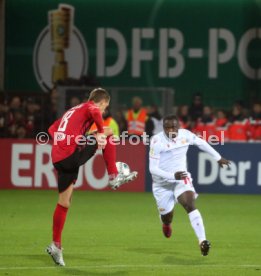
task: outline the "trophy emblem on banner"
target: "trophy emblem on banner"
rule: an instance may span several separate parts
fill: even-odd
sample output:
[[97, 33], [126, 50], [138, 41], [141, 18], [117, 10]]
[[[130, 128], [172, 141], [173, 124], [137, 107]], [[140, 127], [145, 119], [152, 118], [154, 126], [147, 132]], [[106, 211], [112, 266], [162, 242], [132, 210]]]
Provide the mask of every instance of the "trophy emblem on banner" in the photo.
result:
[[72, 6], [60, 3], [57, 10], [48, 11], [48, 25], [44, 27], [37, 38], [34, 48], [33, 61], [33, 66], [36, 79], [41, 88], [46, 92], [50, 91], [59, 80], [63, 81], [68, 78], [73, 78], [78, 79], [87, 73], [88, 63], [88, 51], [85, 39], [81, 32], [74, 24], [75, 8]]
[[63, 4], [60, 4], [57, 10], [53, 10], [49, 12], [49, 21], [51, 37], [51, 48], [55, 55], [54, 65], [52, 67], [52, 83], [55, 84], [59, 80], [65, 80], [68, 76], [68, 64], [65, 58], [65, 49], [69, 48], [72, 30], [74, 14], [74, 8], [71, 6]]

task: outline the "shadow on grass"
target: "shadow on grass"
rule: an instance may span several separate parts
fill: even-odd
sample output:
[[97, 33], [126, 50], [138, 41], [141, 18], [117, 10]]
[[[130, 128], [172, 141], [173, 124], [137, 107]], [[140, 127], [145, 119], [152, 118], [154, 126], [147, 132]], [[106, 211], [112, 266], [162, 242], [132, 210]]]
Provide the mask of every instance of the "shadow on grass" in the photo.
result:
[[186, 254], [180, 252], [180, 251], [169, 249], [160, 248], [156, 248], [150, 247], [152, 248], [129, 248], [128, 251], [139, 253], [146, 255], [158, 255], [162, 256], [161, 261], [162, 262], [167, 265], [187, 265], [185, 266], [194, 265], [192, 266], [196, 265], [205, 264], [207, 260], [208, 262], [208, 257], [202, 257], [200, 251], [198, 251], [198, 256], [195, 256], [193, 251], [193, 254], [189, 254], [189, 252]]
[[201, 256], [197, 257], [193, 257], [190, 255], [178, 254], [176, 255], [167, 256], [163, 259], [163, 263], [164, 263], [168, 265], [178, 265], [183, 266], [181, 265], [191, 266], [200, 265], [205, 263], [206, 258], [203, 259], [203, 256], [201, 259]]

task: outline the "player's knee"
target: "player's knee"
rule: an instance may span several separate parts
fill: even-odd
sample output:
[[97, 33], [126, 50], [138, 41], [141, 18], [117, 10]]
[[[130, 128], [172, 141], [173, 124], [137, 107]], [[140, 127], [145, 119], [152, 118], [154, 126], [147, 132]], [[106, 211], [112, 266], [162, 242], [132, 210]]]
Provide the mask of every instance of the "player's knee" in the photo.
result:
[[58, 203], [61, 205], [66, 208], [69, 208], [71, 204], [71, 202], [69, 201], [63, 201], [62, 203]]
[[195, 210], [195, 207], [194, 202], [183, 202], [182, 206], [183, 206], [187, 213], [189, 213]]
[[66, 208], [69, 208], [71, 204], [71, 199], [68, 199], [60, 198], [58, 202], [59, 204], [60, 205]]
[[173, 212], [170, 212], [170, 213], [163, 215], [161, 215], [161, 219], [164, 224], [170, 224], [172, 222], [173, 216]]

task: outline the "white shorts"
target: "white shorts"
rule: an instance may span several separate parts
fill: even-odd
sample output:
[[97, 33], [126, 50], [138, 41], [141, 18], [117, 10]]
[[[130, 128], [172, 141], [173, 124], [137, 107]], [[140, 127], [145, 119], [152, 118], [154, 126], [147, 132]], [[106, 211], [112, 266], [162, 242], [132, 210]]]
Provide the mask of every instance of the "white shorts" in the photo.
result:
[[172, 183], [167, 182], [158, 184], [157, 183], [153, 183], [153, 194], [160, 214], [163, 215], [167, 214], [172, 211], [176, 203], [178, 203], [178, 197], [182, 194], [187, 191], [191, 191], [195, 193], [195, 197], [196, 199], [198, 195], [195, 191], [192, 181], [192, 179], [189, 173], [189, 176], [184, 180], [178, 180]]

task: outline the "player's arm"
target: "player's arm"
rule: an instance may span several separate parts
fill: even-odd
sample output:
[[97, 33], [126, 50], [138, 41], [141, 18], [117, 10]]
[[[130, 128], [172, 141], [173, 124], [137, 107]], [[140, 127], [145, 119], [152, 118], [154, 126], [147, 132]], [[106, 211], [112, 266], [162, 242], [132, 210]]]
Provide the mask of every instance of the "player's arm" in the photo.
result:
[[49, 127], [48, 132], [52, 138], [53, 140], [54, 136], [54, 133], [58, 131], [58, 128], [62, 119], [63, 118], [61, 118], [57, 120]]
[[191, 141], [192, 139], [192, 143], [191, 144], [198, 146], [201, 150], [210, 154], [218, 163], [220, 167], [223, 167], [223, 165], [227, 165], [229, 168], [230, 161], [224, 158], [211, 146], [204, 140], [200, 138], [194, 134], [190, 133], [192, 134]]
[[94, 107], [90, 109], [89, 109], [91, 116], [93, 119], [96, 125], [97, 129], [97, 133], [94, 133], [95, 136], [98, 144], [98, 149], [104, 149], [107, 143], [106, 137], [106, 133], [104, 133], [103, 122], [103, 120], [101, 112], [98, 107]]
[[104, 133], [103, 126], [103, 120], [101, 112], [98, 107], [94, 107], [90, 109], [90, 112], [91, 116], [93, 119], [96, 125], [98, 133]]
[[174, 172], [171, 172], [165, 171], [159, 168], [160, 155], [161, 149], [161, 144], [159, 140], [156, 139], [158, 138], [153, 137], [151, 141], [149, 156], [149, 169], [151, 174], [170, 180], [175, 180]]

